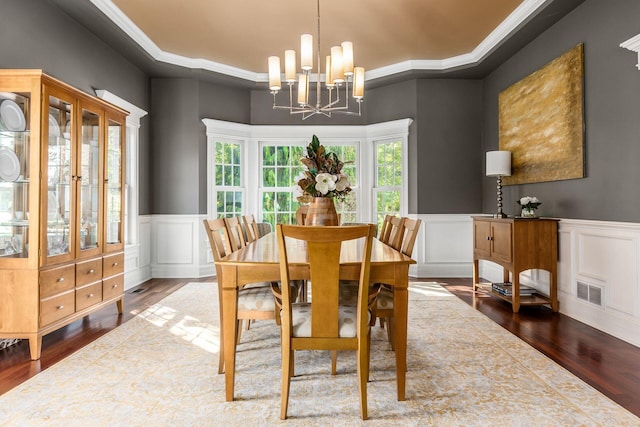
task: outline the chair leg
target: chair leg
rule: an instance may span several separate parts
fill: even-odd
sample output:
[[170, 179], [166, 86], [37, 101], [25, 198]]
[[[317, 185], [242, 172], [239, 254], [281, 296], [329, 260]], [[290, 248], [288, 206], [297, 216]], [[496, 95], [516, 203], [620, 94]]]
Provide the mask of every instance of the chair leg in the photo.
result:
[[331, 350], [331, 373], [332, 375], [336, 375], [337, 357], [337, 350]]
[[367, 355], [368, 353], [367, 360], [367, 382], [371, 381], [370, 380], [369, 376], [370, 370], [370, 364], [371, 344], [371, 330], [369, 330], [369, 332], [367, 336]]
[[391, 345], [392, 350], [395, 351], [395, 336], [394, 332], [395, 328], [395, 322], [394, 317], [389, 317], [386, 322], [387, 326], [387, 333], [389, 341]]
[[[368, 418], [367, 409], [367, 382], [369, 374], [368, 369], [369, 358], [368, 343], [361, 341], [358, 346], [357, 355], [357, 365], [358, 383], [360, 402], [361, 419], [365, 420]], [[369, 339], [369, 333], [366, 338]]]
[[219, 355], [218, 374], [222, 374], [224, 371], [224, 350], [223, 341], [224, 343], [222, 332], [222, 328], [220, 328], [220, 330]]
[[240, 344], [241, 337], [242, 331], [242, 320], [238, 319], [236, 323], [236, 343], [237, 345]]
[[288, 348], [288, 346], [283, 343], [282, 348], [282, 368], [281, 401], [281, 409], [280, 418], [284, 420], [287, 416], [288, 404], [289, 393], [290, 389], [290, 381], [292, 373], [292, 363], [293, 351]]
[[247, 332], [250, 328], [250, 326], [252, 321], [251, 319], [247, 319], [246, 322], [246, 327], [245, 325]]

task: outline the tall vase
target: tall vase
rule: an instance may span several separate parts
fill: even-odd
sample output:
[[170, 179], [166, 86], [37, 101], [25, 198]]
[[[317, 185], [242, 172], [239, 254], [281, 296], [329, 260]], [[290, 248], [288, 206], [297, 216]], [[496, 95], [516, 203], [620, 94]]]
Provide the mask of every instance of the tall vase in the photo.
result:
[[305, 225], [318, 226], [335, 226], [339, 225], [338, 218], [333, 198], [325, 197], [314, 197], [310, 203], [305, 222]]

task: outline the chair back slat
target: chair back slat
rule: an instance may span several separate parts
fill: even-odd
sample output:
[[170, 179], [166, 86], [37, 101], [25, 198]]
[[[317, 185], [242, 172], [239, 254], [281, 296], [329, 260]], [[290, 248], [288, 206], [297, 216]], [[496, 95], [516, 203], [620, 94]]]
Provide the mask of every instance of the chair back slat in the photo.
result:
[[421, 219], [414, 219], [406, 218], [404, 223], [405, 235], [402, 243], [401, 252], [407, 256], [411, 257], [414, 248], [418, 233], [421, 223]]
[[383, 229], [380, 240], [384, 243], [388, 245], [397, 250], [401, 249], [403, 239], [404, 235], [404, 223], [407, 218], [387, 215], [383, 224]]
[[231, 217], [227, 218], [224, 218], [228, 233], [233, 252], [242, 248], [246, 246], [246, 242], [244, 236], [242, 226], [239, 217]]
[[214, 261], [217, 261], [226, 256], [232, 252], [231, 244], [229, 240], [229, 236], [225, 222], [223, 219], [205, 219], [203, 221], [213, 255]]
[[258, 239], [260, 236], [257, 223], [253, 215], [249, 214], [242, 217], [243, 224], [247, 242], [252, 242]]

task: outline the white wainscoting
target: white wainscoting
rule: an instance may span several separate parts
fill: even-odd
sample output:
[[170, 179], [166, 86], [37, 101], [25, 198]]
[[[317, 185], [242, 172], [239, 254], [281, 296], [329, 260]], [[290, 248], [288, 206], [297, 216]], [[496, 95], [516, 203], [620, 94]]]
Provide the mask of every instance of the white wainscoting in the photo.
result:
[[125, 248], [125, 291], [134, 287], [152, 278], [150, 253], [151, 249], [151, 216], [138, 216], [138, 242], [127, 244]]
[[[640, 347], [640, 280], [637, 272], [640, 261], [640, 224], [562, 219], [559, 224], [559, 256], [558, 283], [560, 312]], [[202, 222], [206, 215], [154, 215], [141, 220], [140, 247], [126, 247], [126, 285], [146, 280], [149, 270], [152, 278], [192, 278], [214, 276], [216, 271]], [[417, 264], [410, 267], [410, 276], [422, 278], [439, 278], [472, 277], [472, 214], [452, 215], [410, 215], [423, 221], [413, 254]], [[548, 272], [531, 270], [521, 274], [521, 282], [547, 293], [549, 285]], [[578, 298], [577, 285], [578, 281], [601, 291], [602, 304], [598, 305]], [[502, 268], [492, 262], [480, 261], [480, 276], [491, 281], [502, 281]], [[137, 271], [134, 281], [128, 277]]]
[[472, 236], [473, 228], [470, 214], [461, 215], [410, 215], [411, 218], [418, 218], [422, 221], [413, 254], [417, 264], [410, 267], [410, 273], [411, 277], [426, 278], [471, 277], [472, 271], [473, 250], [472, 245]]
[[209, 262], [208, 252], [210, 251], [202, 220], [207, 216], [203, 215], [153, 215], [151, 221], [151, 273], [153, 278], [195, 278], [213, 275], [215, 270], [213, 262]]

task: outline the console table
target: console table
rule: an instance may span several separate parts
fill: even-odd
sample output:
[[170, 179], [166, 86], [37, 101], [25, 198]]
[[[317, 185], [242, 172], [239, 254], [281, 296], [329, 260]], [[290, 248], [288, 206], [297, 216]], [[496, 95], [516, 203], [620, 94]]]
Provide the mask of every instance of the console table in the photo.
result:
[[[473, 249], [473, 290], [476, 291], [479, 286], [479, 260], [487, 260], [503, 266], [503, 281], [512, 283], [512, 296], [503, 295], [491, 290], [491, 294], [512, 303], [513, 312], [517, 313], [521, 305], [543, 305], [548, 304], [554, 312], [558, 312], [557, 285], [557, 233], [558, 221], [554, 219], [540, 218], [498, 218], [477, 216], [473, 218], [473, 234], [474, 238]], [[521, 297], [519, 277], [520, 273], [530, 269], [542, 269], [550, 272], [549, 295], [538, 293]]]

